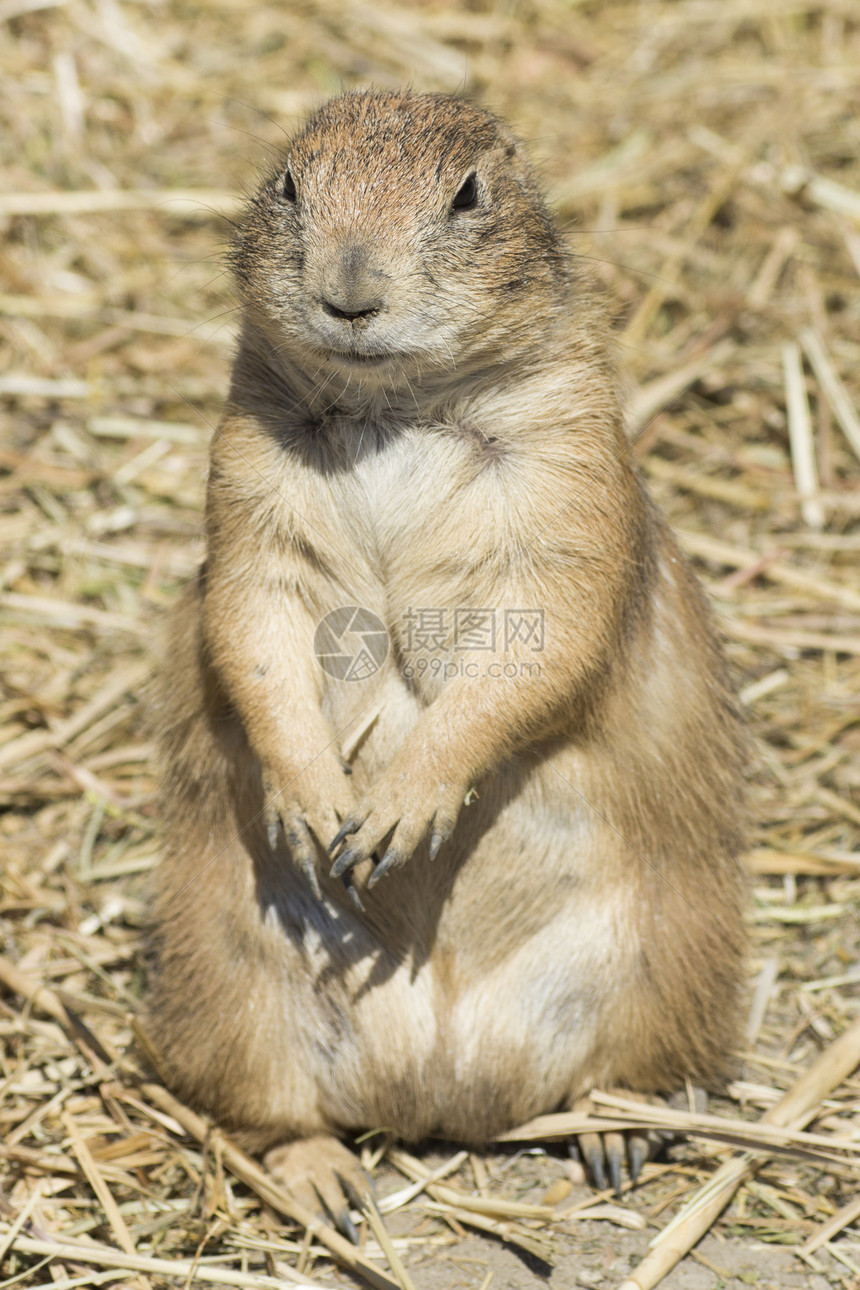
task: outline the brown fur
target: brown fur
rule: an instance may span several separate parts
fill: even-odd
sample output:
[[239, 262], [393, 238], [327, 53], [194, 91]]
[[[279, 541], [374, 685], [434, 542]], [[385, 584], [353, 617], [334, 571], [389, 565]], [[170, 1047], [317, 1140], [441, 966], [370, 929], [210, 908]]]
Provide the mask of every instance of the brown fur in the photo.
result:
[[[383, 1125], [412, 1140], [433, 1132], [476, 1143], [601, 1084], [652, 1092], [719, 1078], [733, 1035], [743, 939], [739, 869], [745, 734], [699, 587], [636, 476], [625, 441], [604, 305], [553, 229], [520, 146], [499, 121], [460, 100], [430, 94], [349, 94], [324, 105], [295, 140], [287, 166], [266, 181], [248, 209], [232, 257], [245, 317], [227, 410], [213, 442], [207, 513], [208, 561], [174, 619], [160, 703], [168, 845], [155, 893], [152, 1028], [178, 1089], [259, 1148], [296, 1138]], [[446, 682], [429, 666], [407, 678], [406, 610], [542, 609], [546, 647], [537, 654], [522, 640], [491, 656], [440, 641], [430, 662], [479, 666]], [[334, 681], [312, 652], [316, 623], [341, 605], [362, 605], [386, 623], [392, 645], [384, 666], [365, 681]], [[362, 914], [349, 902], [322, 849], [351, 814]], [[350, 728], [379, 708], [346, 776], [339, 750]], [[394, 869], [370, 891], [365, 880], [394, 826]], [[263, 807], [276, 792], [284, 831], [270, 850]], [[310, 846], [320, 877], [319, 899], [293, 860]], [[477, 205], [451, 206], [471, 172], [477, 175]], [[488, 661], [524, 667], [515, 677], [484, 675]], [[454, 830], [431, 864], [428, 838]]]

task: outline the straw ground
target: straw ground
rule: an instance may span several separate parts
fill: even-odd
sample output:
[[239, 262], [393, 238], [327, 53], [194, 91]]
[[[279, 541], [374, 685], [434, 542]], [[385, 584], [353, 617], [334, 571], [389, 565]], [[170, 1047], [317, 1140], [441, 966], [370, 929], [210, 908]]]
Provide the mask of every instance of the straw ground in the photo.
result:
[[[860, 980], [860, 525], [860, 29], [851, 0], [476, 0], [466, 5], [339, 0], [260, 1], [0, 0], [0, 386], [1, 844], [4, 855], [0, 1013], [0, 1273], [18, 1286], [375, 1284], [432, 1290], [617, 1284], [645, 1274], [648, 1242], [721, 1166], [736, 1196], [708, 1235], [664, 1280], [667, 1287], [860, 1285], [857, 1185], [860, 1083], [837, 1040], [857, 1021]], [[543, 1136], [472, 1157], [438, 1145], [416, 1158], [375, 1137], [363, 1146], [383, 1212], [357, 1215], [363, 1243], [356, 1255], [270, 1187], [257, 1168], [157, 1085], [130, 1025], [146, 980], [141, 941], [146, 878], [159, 853], [152, 759], [141, 716], [159, 620], [198, 561], [206, 441], [225, 391], [236, 314], [220, 256], [241, 194], [302, 113], [340, 86], [407, 84], [471, 92], [527, 136], [576, 253], [593, 259], [608, 289], [630, 378], [633, 451], [712, 594], [760, 746], [751, 868], [753, 941], [747, 1031], [734, 1082], [704, 1116], [678, 1120], [692, 1131], [621, 1203], [591, 1196], [557, 1144]], [[815, 1081], [792, 1096], [787, 1120], [774, 1104], [817, 1061]]]

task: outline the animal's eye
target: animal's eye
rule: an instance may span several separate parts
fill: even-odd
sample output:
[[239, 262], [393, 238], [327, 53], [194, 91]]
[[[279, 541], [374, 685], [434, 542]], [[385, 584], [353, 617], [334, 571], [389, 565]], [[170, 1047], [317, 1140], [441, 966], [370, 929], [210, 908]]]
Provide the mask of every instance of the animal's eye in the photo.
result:
[[474, 209], [477, 205], [478, 191], [476, 175], [473, 171], [465, 180], [455, 195], [452, 202], [452, 210], [460, 211]]
[[295, 183], [289, 169], [285, 172], [282, 188], [282, 192], [285, 199], [291, 203], [295, 203], [297, 199], [297, 192]]

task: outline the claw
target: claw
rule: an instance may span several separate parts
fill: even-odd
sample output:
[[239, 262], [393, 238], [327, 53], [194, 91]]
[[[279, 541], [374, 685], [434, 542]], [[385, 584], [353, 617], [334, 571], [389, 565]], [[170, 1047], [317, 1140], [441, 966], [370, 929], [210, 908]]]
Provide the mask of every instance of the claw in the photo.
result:
[[348, 897], [355, 908], [360, 912], [365, 912], [365, 907], [357, 890], [351, 880], [350, 875], [346, 874], [342, 877], [343, 887]]
[[281, 825], [280, 815], [277, 806], [277, 800], [279, 796], [279, 792], [271, 778], [264, 773], [262, 779], [263, 801], [263, 815], [269, 846], [272, 851], [277, 849], [279, 829]]
[[366, 1187], [366, 1194], [364, 1195], [360, 1192], [354, 1182], [339, 1171], [335, 1170], [336, 1178], [352, 1208], [360, 1212], [364, 1210], [368, 1203], [368, 1198], [373, 1198], [374, 1192], [372, 1180], [361, 1169], [361, 1176]]
[[275, 802], [275, 795], [270, 797], [270, 789], [264, 784], [264, 795], [265, 801], [263, 815], [269, 847], [273, 851], [277, 850], [279, 832], [281, 821]]
[[358, 863], [361, 858], [359, 850], [347, 847], [341, 854], [333, 864], [330, 871], [331, 877], [335, 878], [340, 877], [348, 870]]
[[335, 1217], [335, 1225], [342, 1235], [354, 1245], [359, 1245], [359, 1234], [357, 1229], [351, 1218], [348, 1208], [344, 1207]]
[[304, 857], [298, 860], [300, 868], [314, 895], [317, 900], [322, 900], [322, 893], [315, 865], [309, 858]]
[[[350, 1243], [355, 1245], [359, 1244], [359, 1235], [350, 1215], [348, 1204], [344, 1204], [335, 1209], [335, 1200], [330, 1188], [324, 1189], [313, 1180], [311, 1184], [316, 1195], [318, 1211], [327, 1223], [334, 1226]], [[342, 1189], [342, 1180], [335, 1170], [334, 1175]]]
[[599, 1134], [588, 1133], [579, 1135], [579, 1144], [597, 1189], [603, 1192], [607, 1187], [607, 1181], [605, 1167], [605, 1159], [603, 1143]]
[[429, 857], [431, 861], [435, 860], [441, 848], [450, 838], [453, 832], [454, 825], [443, 825], [435, 829], [431, 837], [429, 848]]
[[631, 1134], [628, 1147], [628, 1164], [631, 1182], [634, 1186], [637, 1181], [643, 1165], [650, 1156], [650, 1145], [647, 1138], [639, 1134]]
[[360, 822], [353, 817], [351, 817], [344, 822], [328, 847], [328, 853], [332, 856], [337, 849], [349, 834], [356, 832], [360, 826]]
[[373, 888], [380, 878], [384, 877], [392, 867], [395, 867], [401, 863], [402, 858], [398, 850], [390, 847], [386, 852], [381, 861], [377, 863], [367, 883], [368, 889]]
[[321, 900], [322, 894], [316, 869], [316, 846], [306, 828], [303, 832], [293, 828], [284, 830], [287, 843], [294, 861], [304, 876], [316, 899]]
[[608, 1164], [611, 1181], [616, 1198], [621, 1198], [622, 1172], [625, 1155], [625, 1141], [622, 1134], [607, 1132], [604, 1138], [604, 1144], [606, 1159]]
[[[363, 1170], [361, 1172], [366, 1188], [363, 1195], [354, 1181], [335, 1169], [335, 1176], [342, 1191], [348, 1202], [353, 1209], [366, 1216], [368, 1209], [373, 1203], [373, 1188], [371, 1180], [365, 1176]], [[359, 1244], [359, 1234], [351, 1218], [348, 1206], [338, 1216], [337, 1225], [344, 1235], [355, 1244]]]

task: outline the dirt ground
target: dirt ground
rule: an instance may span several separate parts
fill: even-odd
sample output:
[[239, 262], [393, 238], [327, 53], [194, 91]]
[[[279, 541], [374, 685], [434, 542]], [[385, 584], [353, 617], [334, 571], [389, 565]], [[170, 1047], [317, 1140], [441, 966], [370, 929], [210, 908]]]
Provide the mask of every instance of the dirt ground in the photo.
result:
[[[434, 1249], [425, 1262], [410, 1262], [409, 1269], [416, 1290], [471, 1290], [482, 1285], [492, 1271], [491, 1285], [513, 1290], [536, 1290], [540, 1287], [616, 1287], [636, 1269], [654, 1232], [632, 1232], [611, 1223], [582, 1221], [559, 1227], [552, 1268], [509, 1246], [473, 1236], [452, 1240], [448, 1249]], [[786, 1246], [768, 1244], [736, 1228], [731, 1234], [709, 1235], [696, 1246], [696, 1256], [687, 1258], [660, 1283], [669, 1290], [741, 1290], [752, 1285], [761, 1290], [824, 1290], [832, 1284], [845, 1284], [839, 1263], [824, 1256], [822, 1273], [811, 1272]], [[558, 1160], [537, 1160], [513, 1166], [516, 1196], [539, 1199], [540, 1186], [565, 1174]], [[637, 1212], [646, 1212], [658, 1190], [652, 1184], [626, 1203]], [[506, 1187], [511, 1190], [511, 1170], [507, 1170]], [[534, 1181], [535, 1189], [525, 1190], [525, 1184]], [[582, 1199], [589, 1193], [582, 1187]], [[392, 1218], [391, 1229], [398, 1230]]]
[[[148, 877], [160, 854], [153, 757], [144, 713], [161, 621], [198, 562], [207, 444], [226, 390], [237, 315], [223, 257], [235, 211], [303, 115], [340, 87], [404, 85], [469, 93], [508, 119], [528, 142], [575, 253], [590, 258], [605, 285], [629, 379], [632, 450], [710, 592], [759, 748], [753, 795], [748, 1023], [733, 1082], [709, 1109], [731, 1120], [756, 1121], [857, 1018], [860, 981], [860, 128], [860, 9], [850, 0], [477, 0], [465, 4], [371, 0], [0, 0], [0, 806], [0, 1269], [0, 1286], [180, 1285], [291, 1286], [302, 1274], [321, 1287], [365, 1284], [264, 1202], [213, 1137], [199, 1136], [151, 1087], [130, 1023], [147, 982], [143, 942]], [[450, 1179], [456, 1199], [420, 1195], [384, 1219], [415, 1290], [619, 1286], [645, 1255], [648, 1243], [732, 1149], [698, 1137], [675, 1145], [602, 1220], [516, 1217], [516, 1201], [569, 1208], [593, 1195], [560, 1145], [507, 1148], [466, 1159]], [[823, 1094], [809, 1128], [836, 1150], [836, 1159], [774, 1155], [744, 1187], [705, 1239], [662, 1282], [668, 1289], [860, 1287], [857, 1199], [860, 1081], [856, 1073]], [[389, 1158], [370, 1162], [380, 1200], [408, 1180]], [[397, 1283], [375, 1236], [361, 1223], [363, 1250]], [[420, 1159], [433, 1168], [458, 1150], [434, 1144]], [[487, 1204], [477, 1231], [462, 1196]]]

